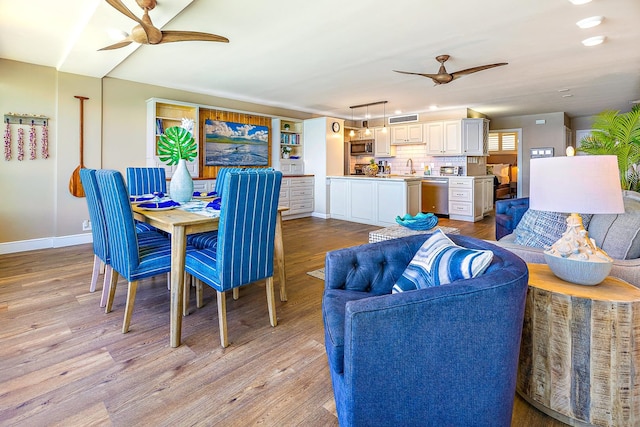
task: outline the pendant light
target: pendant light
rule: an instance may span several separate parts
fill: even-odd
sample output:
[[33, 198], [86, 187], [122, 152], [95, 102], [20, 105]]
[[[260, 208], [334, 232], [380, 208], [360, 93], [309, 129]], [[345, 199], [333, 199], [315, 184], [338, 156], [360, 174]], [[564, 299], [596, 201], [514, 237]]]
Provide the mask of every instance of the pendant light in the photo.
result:
[[368, 126], [369, 119], [368, 106], [367, 104], [366, 109], [366, 115], [365, 117], [367, 118], [366, 122], [366, 126], [365, 135], [368, 136], [372, 133], [371, 132]]
[[382, 133], [387, 133], [386, 122], [386, 100], [383, 104], [383, 126]]
[[[355, 133], [353, 129], [354, 128], [352, 128], [349, 133], [349, 135], [352, 139], [355, 135]], [[353, 107], [350, 107], [352, 112], [352, 120], [351, 125], [353, 126], [354, 119], [353, 112]]]

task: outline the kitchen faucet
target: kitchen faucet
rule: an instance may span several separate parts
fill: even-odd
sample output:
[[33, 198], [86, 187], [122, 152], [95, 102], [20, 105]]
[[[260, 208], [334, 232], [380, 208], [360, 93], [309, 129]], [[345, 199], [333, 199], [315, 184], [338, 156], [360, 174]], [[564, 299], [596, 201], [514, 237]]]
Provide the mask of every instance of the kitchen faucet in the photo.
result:
[[409, 158], [406, 164], [406, 166], [409, 166], [410, 163], [410, 174], [415, 174], [416, 172], [416, 171], [413, 166], [413, 162], [411, 158]]

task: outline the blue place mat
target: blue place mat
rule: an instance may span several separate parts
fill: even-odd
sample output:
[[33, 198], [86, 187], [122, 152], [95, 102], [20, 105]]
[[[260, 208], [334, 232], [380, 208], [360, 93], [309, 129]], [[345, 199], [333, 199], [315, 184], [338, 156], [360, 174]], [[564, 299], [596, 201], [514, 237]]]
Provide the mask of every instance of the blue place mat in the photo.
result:
[[211, 202], [206, 205], [207, 208], [212, 208], [215, 210], [220, 210], [221, 208], [221, 198], [216, 198], [218, 199], [215, 199]]
[[204, 198], [213, 197], [217, 195], [217, 192], [213, 191], [211, 192], [194, 192], [193, 195], [194, 198]]
[[139, 208], [151, 210], [166, 210], [176, 208], [181, 204], [172, 200], [169, 200], [161, 202], [147, 202], [138, 204]]

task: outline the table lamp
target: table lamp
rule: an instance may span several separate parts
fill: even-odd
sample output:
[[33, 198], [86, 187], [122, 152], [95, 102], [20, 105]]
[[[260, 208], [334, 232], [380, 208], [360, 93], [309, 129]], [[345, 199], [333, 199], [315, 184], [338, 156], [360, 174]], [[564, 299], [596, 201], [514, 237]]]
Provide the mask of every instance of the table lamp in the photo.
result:
[[530, 208], [535, 210], [568, 213], [567, 228], [560, 239], [544, 252], [545, 261], [556, 276], [568, 282], [584, 285], [596, 285], [602, 282], [610, 272], [613, 261], [606, 253], [597, 247], [595, 241], [588, 236], [588, 232], [584, 229], [581, 214], [610, 214], [625, 213], [616, 155], [595, 155], [573, 156], [574, 150], [570, 146], [566, 156], [532, 159], [530, 163]]

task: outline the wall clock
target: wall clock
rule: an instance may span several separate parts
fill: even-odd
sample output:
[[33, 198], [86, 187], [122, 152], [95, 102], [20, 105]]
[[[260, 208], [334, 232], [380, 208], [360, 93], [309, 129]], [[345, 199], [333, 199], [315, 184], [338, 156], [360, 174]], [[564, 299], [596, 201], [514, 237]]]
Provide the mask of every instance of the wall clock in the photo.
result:
[[336, 133], [340, 131], [340, 124], [337, 122], [333, 122], [332, 124], [332, 128], [333, 132], [337, 132]]

